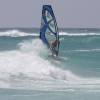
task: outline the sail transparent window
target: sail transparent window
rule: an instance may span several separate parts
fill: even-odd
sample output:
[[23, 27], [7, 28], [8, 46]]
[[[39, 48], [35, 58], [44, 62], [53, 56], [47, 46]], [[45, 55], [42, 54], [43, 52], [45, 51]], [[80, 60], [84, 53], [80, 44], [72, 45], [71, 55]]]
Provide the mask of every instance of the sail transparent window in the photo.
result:
[[52, 20], [49, 24], [50, 29], [55, 33], [56, 33], [56, 23], [55, 25], [54, 20]]
[[52, 18], [52, 17], [48, 11], [46, 11], [46, 16], [47, 22], [53, 19]]
[[49, 43], [54, 42], [56, 39], [55, 35], [50, 32], [49, 29], [47, 29], [45, 35], [45, 36]]

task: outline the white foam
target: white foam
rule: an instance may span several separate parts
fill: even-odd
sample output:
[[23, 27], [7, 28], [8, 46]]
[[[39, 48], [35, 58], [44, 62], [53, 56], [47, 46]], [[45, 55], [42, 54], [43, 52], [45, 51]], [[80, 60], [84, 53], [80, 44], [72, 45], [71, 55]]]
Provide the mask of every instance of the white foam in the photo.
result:
[[59, 67], [52, 64], [49, 60], [47, 56], [49, 52], [48, 50], [43, 44], [40, 40], [36, 39], [37, 40], [29, 41], [23, 41], [22, 43], [18, 44], [19, 49], [18, 50], [10, 51], [0, 52], [0, 87], [5, 87], [10, 88], [14, 87], [21, 88], [25, 87], [29, 88], [29, 87], [33, 89], [47, 89], [45, 90], [52, 89], [62, 90], [73, 88], [84, 88], [88, 87], [90, 88], [97, 87], [96, 85], [100, 84], [100, 79], [87, 79], [81, 78], [75, 75], [71, 72], [68, 70], [64, 70], [60, 68]]
[[100, 33], [73, 33], [63, 32], [58, 33], [61, 35], [74, 36], [91, 36], [100, 35]]
[[[0, 36], [8, 36], [15, 37], [28, 36], [39, 36], [39, 33], [32, 33], [22, 32], [18, 30], [11, 30], [4, 32], [0, 32]], [[70, 33], [61, 31], [60, 33], [59, 31], [59, 35], [63, 35], [72, 36], [89, 36], [87, 35], [91, 36], [100, 35], [99, 33]]]
[[48, 58], [47, 60], [42, 58], [42, 57], [39, 56], [42, 54], [45, 56], [45, 54], [49, 54], [47, 53], [49, 52], [47, 48], [45, 47], [44, 46], [40, 40], [35, 40], [33, 41], [24, 41], [24, 42], [19, 44], [19, 50], [13, 51], [4, 52], [0, 53], [0, 72], [13, 74], [17, 74], [16, 75], [21, 73], [25, 75], [29, 76], [36, 79], [37, 78], [41, 79], [41, 78], [45, 79], [45, 78], [49, 79], [47, 78], [63, 79], [67, 79], [68, 81], [68, 75], [69, 75], [71, 80], [72, 77], [72, 79], [76, 78], [77, 80], [77, 77], [73, 75], [70, 76], [71, 73], [72, 72], [67, 71], [67, 72], [59, 68], [57, 68], [48, 61]]
[[28, 36], [39, 36], [39, 34], [35, 33], [29, 33], [23, 32], [16, 30], [9, 30], [11, 31], [0, 32], [0, 36], [8, 36], [15, 37]]
[[96, 52], [94, 51], [100, 52], [100, 49], [80, 49], [76, 50], [72, 50], [70, 51], [82, 52]]

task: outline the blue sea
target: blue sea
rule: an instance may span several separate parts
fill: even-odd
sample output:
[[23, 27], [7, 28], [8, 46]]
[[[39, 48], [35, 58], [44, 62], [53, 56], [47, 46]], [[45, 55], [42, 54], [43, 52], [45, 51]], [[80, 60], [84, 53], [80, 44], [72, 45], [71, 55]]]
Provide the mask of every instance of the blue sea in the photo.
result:
[[69, 28], [65, 29], [61, 29], [59, 30], [60, 38], [60, 44], [59, 57], [57, 58], [52, 58], [50, 50], [45, 46], [39, 38], [39, 29], [31, 28], [2, 28], [4, 29], [0, 29], [0, 100], [95, 100], [100, 100], [100, 29], [91, 28], [79, 29]]

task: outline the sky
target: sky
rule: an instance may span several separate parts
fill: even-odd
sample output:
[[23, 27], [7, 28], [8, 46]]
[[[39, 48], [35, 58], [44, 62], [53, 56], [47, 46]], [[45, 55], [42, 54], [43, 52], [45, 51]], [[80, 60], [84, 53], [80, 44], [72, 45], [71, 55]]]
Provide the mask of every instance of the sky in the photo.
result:
[[49, 4], [53, 6], [52, 7], [54, 11], [58, 25], [58, 27], [63, 28], [100, 28], [100, 0], [0, 0], [0, 28], [9, 27], [34, 27], [38, 28], [40, 27], [41, 19], [42, 6], [45, 4]]

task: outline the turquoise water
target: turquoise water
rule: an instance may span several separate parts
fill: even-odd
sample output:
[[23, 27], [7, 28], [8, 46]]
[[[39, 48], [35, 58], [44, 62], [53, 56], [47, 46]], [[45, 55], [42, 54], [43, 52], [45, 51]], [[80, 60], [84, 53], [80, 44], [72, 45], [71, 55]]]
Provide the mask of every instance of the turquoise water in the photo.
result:
[[100, 33], [99, 29], [66, 29], [60, 30], [60, 40], [61, 42], [60, 47], [59, 58], [55, 59], [51, 57], [51, 53], [41, 41], [38, 37], [38, 33], [39, 33], [38, 29], [19, 29], [15, 28], [17, 29], [1, 29], [0, 34], [0, 99], [5, 100], [62, 100], [95, 100], [99, 100], [100, 96], [100, 43], [99, 45], [100, 39]]

